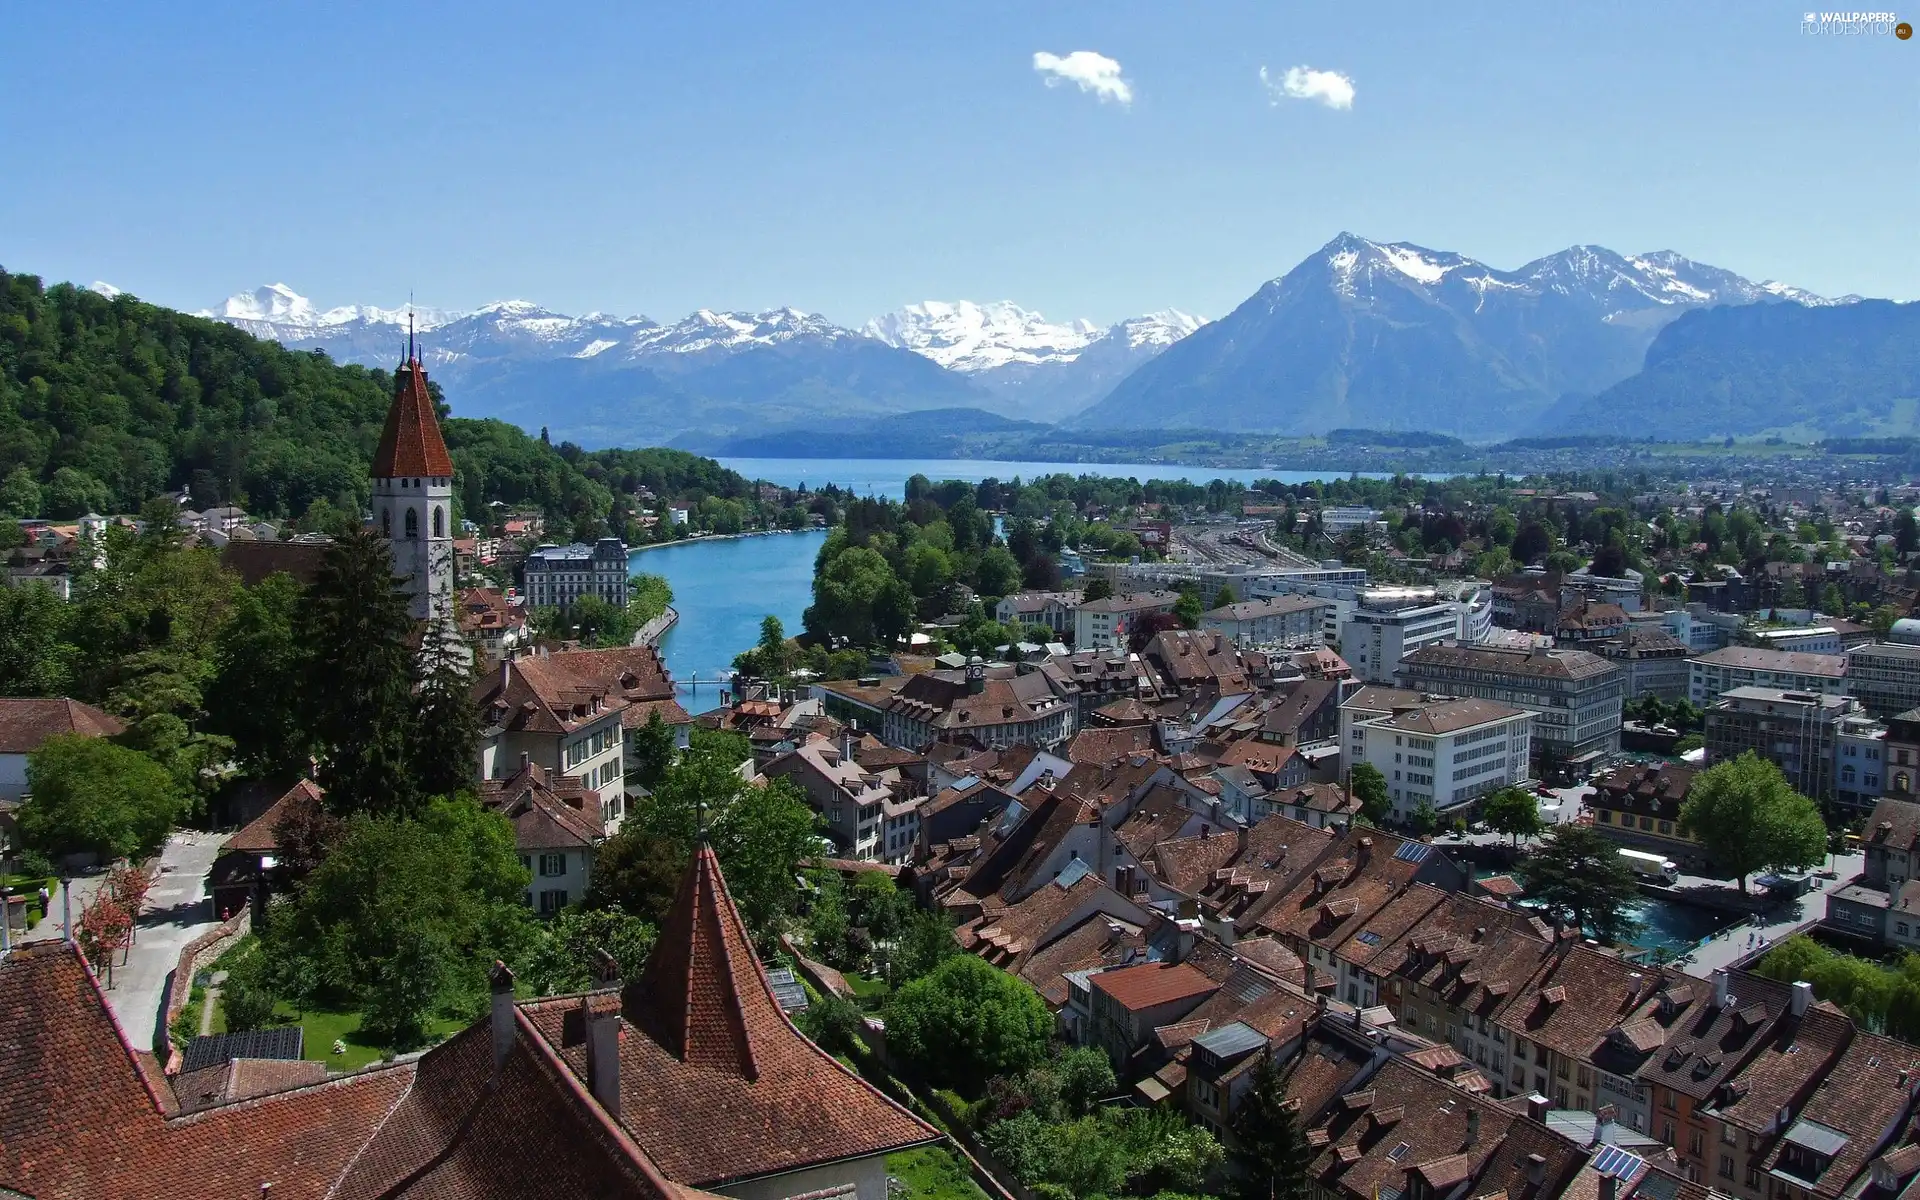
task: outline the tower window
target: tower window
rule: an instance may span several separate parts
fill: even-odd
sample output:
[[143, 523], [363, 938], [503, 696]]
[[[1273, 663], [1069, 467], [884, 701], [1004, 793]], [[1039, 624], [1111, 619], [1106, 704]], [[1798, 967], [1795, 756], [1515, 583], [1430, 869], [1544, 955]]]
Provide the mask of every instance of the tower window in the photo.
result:
[[415, 510], [409, 509], [405, 515], [405, 535], [407, 539], [417, 539], [419, 535], [419, 526], [418, 515]]
[[443, 509], [437, 506], [433, 510], [433, 524], [432, 537], [439, 538], [444, 535], [444, 526]]
[[390, 509], [383, 509], [381, 513], [382, 535], [389, 538], [391, 537], [391, 513]]

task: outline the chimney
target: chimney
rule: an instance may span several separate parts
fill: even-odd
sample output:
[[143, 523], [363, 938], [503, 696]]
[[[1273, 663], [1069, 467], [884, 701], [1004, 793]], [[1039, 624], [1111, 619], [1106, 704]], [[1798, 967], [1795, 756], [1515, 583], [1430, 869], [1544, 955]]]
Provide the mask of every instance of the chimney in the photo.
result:
[[1244, 822], [1239, 825], [1236, 834], [1237, 853], [1243, 855], [1247, 852], [1249, 836], [1248, 827]]
[[851, 729], [843, 730], [841, 745], [841, 759], [843, 764], [854, 762], [854, 736]]
[[1601, 1174], [1598, 1183], [1598, 1200], [1617, 1200], [1618, 1194], [1618, 1178], [1611, 1174]]
[[617, 1122], [620, 1118], [620, 1017], [618, 1009], [611, 1009], [604, 1013], [594, 1013], [589, 996], [580, 1000], [587, 1033], [586, 1057], [589, 1090], [611, 1119]]
[[1729, 1000], [1728, 983], [1728, 973], [1725, 968], [1716, 968], [1712, 973], [1712, 978], [1714, 993], [1714, 1004], [1716, 1008], [1725, 1007]]
[[1792, 984], [1791, 1013], [1796, 1017], [1804, 1015], [1811, 1003], [1813, 989], [1811, 983], [1806, 981], [1797, 981]]
[[1529, 1183], [1536, 1186], [1544, 1184], [1546, 1161], [1544, 1157], [1538, 1153], [1528, 1154], [1526, 1161], [1527, 1176]]
[[1528, 1095], [1526, 1099], [1526, 1107], [1527, 1115], [1535, 1121], [1544, 1122], [1549, 1110], [1549, 1103], [1547, 1097], [1536, 1092]]
[[1477, 1142], [1480, 1129], [1480, 1114], [1478, 1109], [1470, 1106], [1467, 1111], [1467, 1145], [1472, 1146]]
[[491, 997], [490, 1029], [495, 1073], [499, 1072], [516, 1039], [514, 1007], [514, 974], [502, 961], [496, 960], [489, 974]]
[[[1329, 994], [1323, 991], [1315, 992], [1316, 1016], [1323, 1019], [1328, 1011], [1329, 1003]], [[1312, 989], [1311, 966], [1308, 969], [1307, 986]]]
[[520, 772], [525, 774], [530, 764], [530, 754], [526, 751], [522, 751], [519, 756], [520, 760]]

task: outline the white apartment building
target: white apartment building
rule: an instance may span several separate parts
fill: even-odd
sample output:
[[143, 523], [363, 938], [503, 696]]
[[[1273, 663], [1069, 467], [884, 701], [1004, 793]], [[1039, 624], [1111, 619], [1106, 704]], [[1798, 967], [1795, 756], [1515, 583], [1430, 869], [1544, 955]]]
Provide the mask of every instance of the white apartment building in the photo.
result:
[[1709, 706], [1725, 692], [1744, 686], [1829, 695], [1846, 695], [1847, 658], [1839, 655], [1816, 654], [1742, 646], [1731, 646], [1689, 659], [1689, 700], [1699, 707]]
[[1493, 792], [1528, 780], [1533, 713], [1485, 699], [1451, 699], [1435, 701], [1355, 724], [1350, 735], [1355, 760], [1369, 762], [1386, 777], [1396, 819], [1406, 820], [1423, 802], [1441, 813], [1466, 806]]
[[1124, 594], [1081, 604], [1073, 613], [1076, 651], [1127, 648], [1128, 637], [1134, 623], [1149, 614], [1171, 612], [1179, 599], [1178, 593], [1169, 591], [1152, 591]]
[[1239, 646], [1299, 646], [1324, 644], [1325, 617], [1334, 607], [1332, 602], [1309, 596], [1283, 595], [1244, 600], [1202, 613], [1200, 628], [1220, 633]]
[[1843, 649], [1839, 632], [1829, 624], [1776, 628], [1750, 628], [1743, 630], [1740, 636], [1744, 644], [1767, 649], [1817, 654], [1840, 654]]
[[1379, 683], [1391, 683], [1401, 659], [1419, 648], [1461, 638], [1461, 607], [1458, 601], [1438, 601], [1431, 591], [1399, 588], [1365, 592], [1342, 625], [1339, 643], [1340, 653], [1361, 680]]
[[1362, 506], [1335, 506], [1324, 508], [1320, 512], [1321, 527], [1324, 534], [1338, 538], [1356, 528], [1371, 528], [1381, 520], [1383, 514], [1378, 510]]

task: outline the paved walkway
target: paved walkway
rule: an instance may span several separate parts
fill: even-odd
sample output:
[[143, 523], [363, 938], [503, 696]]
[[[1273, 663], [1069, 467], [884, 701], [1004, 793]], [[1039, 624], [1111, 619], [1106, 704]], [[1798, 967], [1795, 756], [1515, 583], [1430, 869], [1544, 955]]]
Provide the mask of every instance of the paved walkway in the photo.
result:
[[[226, 835], [183, 831], [172, 835], [162, 852], [162, 871], [150, 891], [136, 925], [135, 943], [112, 969], [112, 986], [105, 991], [111, 1007], [135, 1047], [164, 1051], [167, 1039], [163, 1012], [168, 983], [181, 949], [215, 923], [212, 903], [204, 888], [205, 877]], [[83, 898], [90, 900], [105, 876], [74, 879], [74, 915], [77, 922]], [[49, 937], [59, 937], [59, 920], [42, 923]], [[55, 913], [59, 913], [59, 897], [55, 895]]]

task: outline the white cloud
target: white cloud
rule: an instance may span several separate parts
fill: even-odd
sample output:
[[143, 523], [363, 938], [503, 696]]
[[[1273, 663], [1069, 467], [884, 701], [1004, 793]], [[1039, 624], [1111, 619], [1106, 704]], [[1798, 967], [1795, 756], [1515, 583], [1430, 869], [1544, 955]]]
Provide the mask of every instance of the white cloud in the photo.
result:
[[1102, 102], [1113, 100], [1123, 106], [1130, 105], [1133, 96], [1131, 84], [1122, 77], [1120, 63], [1094, 51], [1076, 50], [1062, 57], [1048, 52], [1036, 52], [1033, 57], [1033, 68], [1044, 76], [1047, 86], [1052, 87], [1064, 82], [1076, 84], [1082, 92], [1093, 92]]
[[1259, 78], [1272, 104], [1277, 105], [1283, 99], [1299, 99], [1316, 101], [1330, 108], [1345, 110], [1351, 108], [1355, 97], [1355, 87], [1352, 78], [1339, 72], [1320, 70], [1303, 65], [1289, 68], [1277, 79], [1270, 76], [1265, 65], [1259, 69]]

